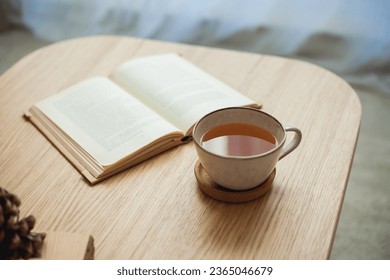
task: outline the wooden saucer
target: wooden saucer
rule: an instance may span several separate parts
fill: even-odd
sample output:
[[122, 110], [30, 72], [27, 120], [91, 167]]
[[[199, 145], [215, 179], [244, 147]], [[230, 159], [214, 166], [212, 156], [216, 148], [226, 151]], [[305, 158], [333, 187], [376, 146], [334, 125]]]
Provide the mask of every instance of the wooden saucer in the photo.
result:
[[225, 202], [234, 203], [239, 203], [251, 201], [259, 198], [269, 191], [272, 187], [272, 184], [276, 174], [276, 169], [274, 169], [268, 179], [260, 185], [256, 187], [252, 188], [248, 190], [238, 191], [228, 189], [221, 186], [212, 181], [212, 180], [206, 171], [198, 160], [195, 164], [194, 170], [198, 183], [199, 188], [207, 195], [217, 200]]

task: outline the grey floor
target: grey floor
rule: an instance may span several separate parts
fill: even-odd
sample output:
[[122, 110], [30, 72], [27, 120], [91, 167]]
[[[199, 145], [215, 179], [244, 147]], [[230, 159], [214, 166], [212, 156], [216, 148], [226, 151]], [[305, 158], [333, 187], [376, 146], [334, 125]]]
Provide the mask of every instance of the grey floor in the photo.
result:
[[[390, 259], [390, 124], [390, 88], [387, 93], [354, 87], [360, 98], [362, 105], [363, 113], [360, 136], [357, 147], [350, 178], [331, 256], [331, 259]], [[22, 57], [35, 50], [49, 43], [36, 38], [26, 31], [21, 29], [13, 29], [5, 32], [0, 32], [0, 74], [4, 72]]]

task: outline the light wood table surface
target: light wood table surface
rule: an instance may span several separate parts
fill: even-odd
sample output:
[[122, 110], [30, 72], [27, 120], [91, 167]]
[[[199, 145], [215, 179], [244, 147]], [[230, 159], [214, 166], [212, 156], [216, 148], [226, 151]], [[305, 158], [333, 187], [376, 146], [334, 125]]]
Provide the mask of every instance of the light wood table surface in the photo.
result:
[[[22, 201], [21, 216], [34, 215], [37, 220], [36, 227], [48, 230], [92, 235], [95, 240], [95, 258], [100, 259], [327, 259], [330, 254], [346, 189], [360, 125], [361, 106], [356, 94], [345, 81], [328, 71], [308, 63], [277, 57], [195, 46], [121, 37], [106, 37], [102, 36], [71, 40], [51, 45], [27, 55], [0, 77], [0, 185], [19, 196]], [[218, 202], [204, 195], [197, 186], [193, 168], [197, 158], [193, 142], [164, 153], [91, 187], [73, 167], [32, 124], [24, 120], [23, 113], [34, 103], [88, 77], [106, 75], [123, 61], [136, 57], [178, 51], [188, 60], [263, 105], [263, 110], [275, 116], [284, 124], [291, 124], [301, 129], [303, 134], [301, 145], [291, 154], [278, 163], [273, 189], [259, 200], [242, 204], [231, 204]]]

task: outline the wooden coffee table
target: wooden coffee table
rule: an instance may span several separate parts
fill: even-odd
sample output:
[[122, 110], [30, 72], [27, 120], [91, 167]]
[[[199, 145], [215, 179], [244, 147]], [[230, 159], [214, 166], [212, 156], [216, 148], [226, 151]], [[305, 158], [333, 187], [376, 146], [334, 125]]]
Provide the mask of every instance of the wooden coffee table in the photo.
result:
[[[187, 45], [121, 37], [90, 37], [62, 42], [41, 49], [26, 56], [0, 77], [0, 185], [19, 196], [22, 200], [21, 217], [32, 213], [37, 219], [37, 228], [48, 230], [92, 235], [95, 240], [95, 258], [100, 259], [325, 259], [329, 257], [342, 205], [358, 135], [361, 115], [361, 107], [358, 97], [347, 83], [327, 70], [304, 62], [277, 57]], [[176, 148], [138, 165], [92, 187], [82, 177], [32, 124], [24, 120], [23, 113], [34, 103], [81, 80], [98, 75], [106, 75], [120, 63], [130, 58], [167, 52], [178, 52], [190, 61], [226, 83], [257, 101], [263, 103], [263, 110], [277, 117], [282, 123], [294, 125], [302, 130], [303, 140], [297, 150], [278, 163], [276, 176], [272, 190], [258, 200], [241, 204], [222, 203], [208, 197], [198, 188], [193, 168], [197, 158], [193, 142]]]

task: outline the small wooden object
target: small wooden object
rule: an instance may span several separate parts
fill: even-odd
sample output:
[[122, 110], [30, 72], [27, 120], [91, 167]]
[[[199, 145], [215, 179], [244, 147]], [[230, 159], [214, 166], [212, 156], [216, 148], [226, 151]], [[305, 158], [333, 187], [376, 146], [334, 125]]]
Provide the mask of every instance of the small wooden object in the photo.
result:
[[199, 188], [207, 195], [217, 200], [225, 202], [234, 203], [239, 203], [248, 202], [259, 198], [269, 191], [272, 187], [272, 184], [276, 174], [276, 169], [274, 169], [270, 176], [269, 176], [267, 180], [257, 187], [242, 191], [236, 191], [225, 188], [213, 182], [209, 175], [198, 160], [195, 164], [194, 172], [197, 179]]
[[64, 232], [59, 232], [49, 231], [46, 235], [42, 249], [41, 255], [41, 259], [48, 260], [90, 260], [94, 259], [94, 240], [92, 236], [84, 234]]

